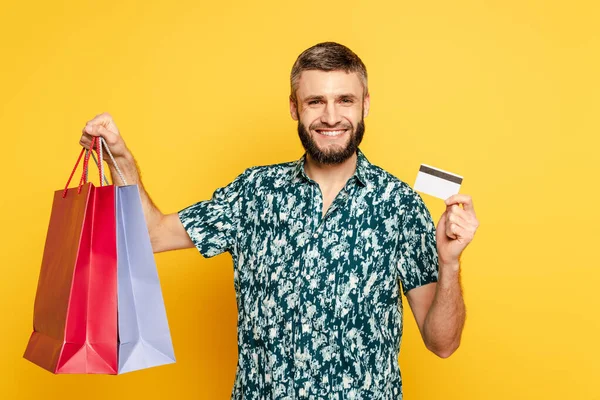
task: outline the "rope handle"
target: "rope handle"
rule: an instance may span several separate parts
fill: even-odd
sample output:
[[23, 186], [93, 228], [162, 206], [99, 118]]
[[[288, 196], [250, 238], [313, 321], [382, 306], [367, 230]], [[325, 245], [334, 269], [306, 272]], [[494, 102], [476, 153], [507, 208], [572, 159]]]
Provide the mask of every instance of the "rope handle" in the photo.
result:
[[[103, 174], [103, 181], [105, 185], [109, 185], [110, 184], [105, 174]], [[93, 152], [91, 155], [94, 160], [94, 162], [98, 163], [97, 162], [97, 161], [96, 157]]]
[[[98, 148], [99, 143], [98, 138], [93, 138], [91, 146], [91, 150], [86, 150], [86, 154], [84, 160], [83, 172], [78, 189], [78, 194], [79, 194], [84, 184], [88, 183], [88, 172], [89, 160], [90, 154], [93, 155], [94, 145], [96, 145], [96, 151], [99, 155], [99, 159], [94, 158], [100, 174], [101, 173], [101, 161], [102, 163], [101, 153]], [[102, 187], [102, 181], [101, 179], [102, 175], [100, 175], [100, 183]]]
[[123, 184], [123, 185], [127, 186], [127, 182], [115, 159], [112, 154], [112, 153], [105, 140], [101, 137], [100, 138], [100, 142], [106, 150], [115, 168], [117, 173]]
[[[118, 175], [121, 180], [125, 186], [127, 185], [126, 181], [113, 156], [108, 146], [107, 145], [105, 140], [101, 138], [102, 142], [110, 157], [116, 169]], [[105, 185], [109, 185], [109, 181], [103, 171], [102, 174]], [[97, 163], [97, 161], [96, 157], [92, 151], [91, 155], [95, 162]]]
[[[83, 165], [83, 171], [78, 188], [78, 194], [80, 193], [83, 186], [88, 180], [88, 168], [90, 155], [93, 157], [94, 161], [98, 167], [100, 183], [102, 187], [104, 182], [108, 186], [108, 181], [104, 173], [103, 160], [103, 153], [102, 148], [105, 148], [120, 178], [124, 185], [128, 185], [112, 154], [105, 140], [101, 137], [93, 137], [90, 150], [82, 148], [76, 163], [65, 186], [62, 198], [66, 197], [68, 187], [77, 168], [85, 152], [85, 155]], [[98, 159], [93, 155], [94, 149], [98, 155]]]
[[[83, 148], [82, 149], [76, 163], [73, 169], [65, 186], [62, 198], [66, 197], [68, 187], [77, 168], [79, 164], [84, 153], [85, 153], [84, 163], [84, 170], [79, 182], [78, 193], [80, 193], [82, 187], [85, 182], [87, 182], [87, 168], [89, 160], [90, 152]], [[93, 149], [96, 142], [96, 136], [92, 140], [91, 149]]]

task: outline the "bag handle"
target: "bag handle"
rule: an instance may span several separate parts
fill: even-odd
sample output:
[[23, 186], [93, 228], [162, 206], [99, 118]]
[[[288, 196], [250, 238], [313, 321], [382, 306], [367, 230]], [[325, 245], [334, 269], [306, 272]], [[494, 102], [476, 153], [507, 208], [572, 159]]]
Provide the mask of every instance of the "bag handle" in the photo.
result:
[[[93, 140], [91, 146], [92, 150], [86, 150], [86, 154], [84, 160], [83, 172], [79, 182], [78, 194], [81, 190], [82, 186], [88, 182], [89, 160], [90, 154], [93, 155], [93, 149], [94, 143], [98, 146], [98, 139], [94, 142]], [[100, 179], [102, 176], [101, 163], [94, 157], [95, 162], [98, 167]], [[102, 156], [98, 158], [102, 161]], [[102, 181], [100, 180], [100, 184], [102, 187]], [[98, 153], [99, 151], [97, 148], [96, 150]]]
[[[100, 137], [100, 142], [106, 150], [115, 168], [117, 173], [123, 184], [123, 185], [127, 186], [127, 182], [118, 165], [113, 155], [104, 138]], [[102, 150], [100, 150], [100, 157], [102, 157]], [[103, 167], [102, 169], [102, 174], [103, 172]]]
[[[109, 185], [110, 184], [105, 174], [103, 174], [103, 181], [105, 185]], [[96, 157], [92, 151], [91, 155], [94, 160], [95, 163], [97, 163], [97, 161]]]
[[[103, 158], [103, 153], [102, 148], [104, 147], [108, 153], [119, 176], [124, 185], [128, 185], [112, 154], [105, 140], [101, 137], [93, 137], [90, 150], [82, 148], [76, 163], [65, 186], [62, 198], [66, 197], [68, 187], [77, 168], [85, 152], [83, 167], [83, 171], [78, 188], [78, 194], [80, 193], [83, 186], [88, 181], [88, 167], [90, 154], [93, 158], [98, 167], [100, 181], [100, 185], [103, 186], [103, 179], [108, 185], [108, 181], [104, 175]], [[97, 160], [93, 153], [94, 149], [98, 155], [98, 159]]]
[[[90, 152], [83, 148], [82, 149], [75, 165], [65, 186], [62, 197], [65, 198], [67, 193], [68, 187], [77, 168], [85, 151], [85, 156], [83, 166], [83, 173], [79, 183], [78, 194], [79, 194], [83, 185], [87, 179], [87, 168], [89, 160]], [[95, 145], [97, 141], [97, 137], [93, 137], [92, 142], [90, 147], [93, 151]]]
[[[95, 162], [98, 166], [100, 174], [100, 176], [104, 177], [104, 181], [108, 186], [108, 181], [104, 173], [104, 164], [101, 162], [104, 160], [103, 153], [103, 148], [105, 149], [109, 156], [116, 170], [119, 177], [125, 186], [128, 184], [118, 165], [113, 155], [104, 138], [98, 136], [96, 151], [99, 157], [100, 162], [96, 158], [92, 150], [91, 155]], [[86, 163], [85, 171], [86, 175], [85, 182], [87, 182], [87, 165]], [[103, 186], [102, 179], [101, 177], [100, 185]]]

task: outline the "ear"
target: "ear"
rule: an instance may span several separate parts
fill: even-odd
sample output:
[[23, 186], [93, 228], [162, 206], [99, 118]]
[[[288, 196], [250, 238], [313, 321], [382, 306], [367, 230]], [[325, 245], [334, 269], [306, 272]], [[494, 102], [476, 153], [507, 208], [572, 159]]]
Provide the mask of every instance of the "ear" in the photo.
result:
[[289, 100], [290, 112], [291, 116], [294, 121], [298, 121], [298, 113], [297, 104], [293, 99], [291, 95], [290, 94]]
[[369, 113], [370, 105], [370, 95], [368, 92], [367, 94], [364, 98], [363, 103], [364, 117], [367, 117]]

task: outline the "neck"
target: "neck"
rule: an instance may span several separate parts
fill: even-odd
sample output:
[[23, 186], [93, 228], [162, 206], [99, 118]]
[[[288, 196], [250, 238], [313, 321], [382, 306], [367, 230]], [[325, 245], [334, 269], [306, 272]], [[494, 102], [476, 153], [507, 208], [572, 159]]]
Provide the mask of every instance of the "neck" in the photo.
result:
[[356, 171], [357, 165], [357, 155], [355, 152], [350, 158], [339, 164], [332, 165], [322, 164], [316, 161], [307, 154], [304, 169], [309, 178], [310, 178], [322, 186], [328, 187], [340, 185], [344, 185]]

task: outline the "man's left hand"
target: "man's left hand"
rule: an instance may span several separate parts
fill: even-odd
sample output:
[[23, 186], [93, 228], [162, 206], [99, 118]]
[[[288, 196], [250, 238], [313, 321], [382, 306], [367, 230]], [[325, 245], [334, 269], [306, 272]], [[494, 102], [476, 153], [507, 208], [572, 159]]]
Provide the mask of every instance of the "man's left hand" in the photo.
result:
[[[479, 225], [479, 222], [476, 217], [472, 200], [469, 195], [460, 194], [456, 194], [445, 200], [446, 210], [442, 215], [438, 223], [436, 230], [436, 238], [439, 261], [440, 265], [451, 265], [458, 269], [460, 256], [465, 248], [472, 240]], [[463, 209], [458, 205], [462, 203]]]

